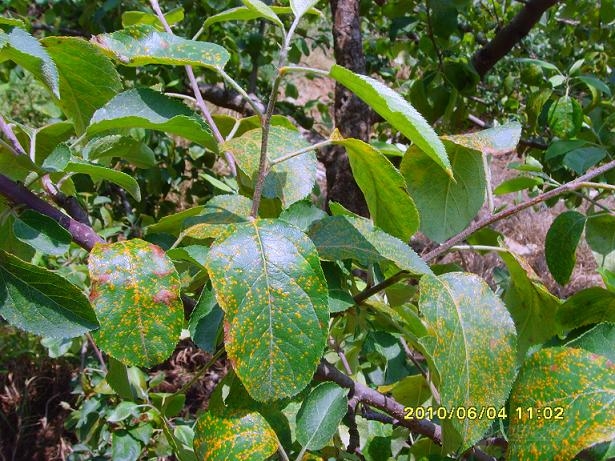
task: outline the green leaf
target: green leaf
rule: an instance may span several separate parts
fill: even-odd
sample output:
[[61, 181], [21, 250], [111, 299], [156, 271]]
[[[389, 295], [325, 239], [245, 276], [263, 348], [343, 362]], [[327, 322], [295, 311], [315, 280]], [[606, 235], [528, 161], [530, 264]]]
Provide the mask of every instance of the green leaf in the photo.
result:
[[602, 355], [615, 364], [615, 323], [608, 323], [604, 322], [599, 324], [592, 328], [565, 345], [569, 347], [580, 348], [592, 353]]
[[190, 317], [188, 327], [192, 339], [198, 347], [209, 353], [214, 353], [216, 346], [216, 342], [224, 314], [217, 304], [215, 297], [212, 291], [206, 287], [204, 287], [199, 297], [197, 304]]
[[109, 422], [119, 422], [129, 417], [137, 416], [139, 413], [139, 407], [136, 403], [128, 401], [129, 402], [121, 402], [112, 410], [108, 414], [106, 420]]
[[[31, 143], [34, 143], [36, 152], [35, 155], [35, 163], [38, 165], [42, 165], [55, 148], [60, 144], [68, 140], [75, 132], [73, 123], [68, 121], [62, 121], [49, 124], [37, 129], [33, 130], [31, 136]], [[26, 149], [30, 149], [29, 145]]]
[[443, 144], [435, 132], [413, 106], [404, 99], [397, 93], [382, 83], [369, 77], [356, 74], [349, 70], [337, 65], [333, 65], [329, 73], [330, 76], [350, 90], [369, 105], [388, 122], [414, 143], [450, 175], [452, 175], [451, 167]]
[[281, 27], [284, 27], [282, 22], [272, 9], [266, 4], [258, 0], [242, 0], [242, 3], [251, 10], [256, 12], [263, 18], [268, 20]]
[[587, 75], [583, 75], [581, 76], [573, 77], [587, 85], [590, 90], [593, 88], [603, 93], [610, 98], [612, 95], [611, 91], [608, 85], [601, 80], [593, 76]]
[[79, 336], [98, 327], [98, 320], [87, 299], [80, 290], [58, 274], [25, 262], [0, 249], [0, 315], [12, 325], [34, 334], [54, 338], [70, 338]]
[[520, 139], [522, 128], [519, 123], [511, 123], [500, 126], [491, 128], [477, 132], [460, 135], [446, 136], [442, 139], [450, 141], [458, 145], [487, 154], [496, 155], [501, 155], [513, 151], [516, 147]]
[[218, 195], [209, 200], [198, 215], [186, 218], [183, 225], [185, 229], [182, 233], [183, 236], [199, 239], [216, 238], [225, 231], [229, 224], [234, 223], [245, 222], [250, 215], [252, 205], [252, 201], [244, 196], [236, 195]]
[[309, 10], [317, 4], [319, 0], [291, 0], [290, 3], [293, 12], [296, 18], [300, 18]]
[[[304, 198], [310, 194], [316, 180], [316, 172], [317, 162], [315, 152], [309, 151], [273, 166], [266, 177], [263, 190], [263, 198], [280, 198], [284, 208]], [[222, 144], [221, 149], [232, 153], [239, 167], [251, 179], [251, 187], [254, 187], [257, 178], [261, 146], [261, 129], [255, 129], [247, 132], [240, 137], [234, 138]], [[272, 126], [269, 133], [267, 154], [269, 161], [274, 160], [301, 149], [307, 148], [311, 145], [296, 131], [279, 126]]]
[[417, 274], [433, 274], [428, 266], [407, 244], [396, 238], [389, 235], [374, 225], [368, 219], [345, 216], [331, 216], [318, 221], [311, 227], [309, 235], [315, 244], [322, 259], [334, 261], [336, 260], [353, 259], [363, 266], [367, 267], [371, 264], [389, 261], [395, 264], [398, 268]]
[[600, 267], [605, 267], [608, 263], [608, 259], [615, 251], [615, 216], [608, 214], [601, 214], [589, 216], [586, 225], [586, 232], [585, 237], [588, 244], [592, 251], [597, 262]]
[[311, 225], [315, 222], [327, 217], [328, 215], [321, 209], [306, 201], [301, 201], [295, 203], [288, 208], [282, 211], [279, 218], [284, 221], [297, 227], [306, 233]]
[[76, 133], [80, 135], [84, 133], [91, 118], [95, 111], [104, 105], [122, 90], [122, 83], [113, 63], [94, 46], [85, 40], [74, 37], [59, 37], [55, 36], [46, 38], [41, 41], [59, 69], [61, 98], [57, 102], [65, 115], [73, 121]]
[[581, 128], [583, 117], [583, 112], [581, 107], [577, 101], [567, 96], [563, 96], [553, 103], [549, 109], [548, 118], [548, 123], [554, 135], [563, 138], [571, 138], [575, 136]]
[[509, 252], [500, 252], [500, 256], [505, 263], [510, 274], [510, 280], [503, 295], [503, 299], [515, 323], [517, 334], [518, 347], [517, 352], [519, 363], [522, 363], [529, 348], [534, 345], [543, 344], [558, 333], [558, 326], [556, 320], [556, 316], [561, 303], [559, 299], [550, 293], [542, 284], [540, 280], [531, 267], [524, 259]]
[[557, 318], [561, 331], [564, 332], [587, 325], [606, 321], [609, 322], [615, 322], [615, 293], [599, 287], [591, 287], [587, 289], [579, 291], [567, 299], [562, 305], [557, 314]]
[[368, 144], [356, 139], [344, 139], [334, 143], [345, 146], [354, 178], [364, 195], [372, 218], [376, 226], [396, 237], [407, 242], [418, 229], [419, 225], [419, 216], [414, 202], [407, 192], [406, 184], [401, 174], [384, 155]]
[[125, 430], [121, 429], [111, 434], [111, 444], [112, 448], [111, 455], [111, 459], [119, 461], [136, 461], [139, 459], [142, 449], [141, 444]]
[[430, 158], [416, 147], [412, 147], [406, 152], [400, 167], [401, 173], [405, 177], [408, 189], [415, 202], [421, 217], [421, 231], [434, 241], [441, 242], [465, 229], [476, 215], [484, 203], [486, 188], [485, 172], [481, 156], [479, 152], [445, 141], [449, 155], [454, 179], [447, 174]]
[[42, 163], [42, 169], [47, 172], [64, 172], [69, 163], [71, 159], [72, 153], [70, 148], [67, 144], [63, 143], [62, 144], [58, 144]]
[[68, 251], [72, 239], [71, 234], [54, 220], [46, 216], [31, 210], [26, 210], [14, 221], [13, 228], [16, 237], [23, 242], [31, 246], [42, 253], [56, 256], [60, 256], [64, 254]]
[[574, 211], [568, 211], [557, 216], [551, 225], [547, 233], [545, 240], [545, 255], [548, 267], [553, 277], [559, 284], [564, 285], [568, 283], [576, 262], [576, 250], [585, 225], [586, 217], [581, 213]]
[[178, 235], [183, 226], [184, 221], [188, 218], [199, 214], [204, 210], [205, 206], [197, 206], [161, 218], [159, 222], [150, 225], [146, 228], [148, 234], [159, 233], [166, 233], [176, 235]]
[[537, 59], [525, 58], [518, 58], [514, 60], [520, 63], [524, 63], [537, 65], [544, 69], [554, 71], [560, 74], [561, 74], [560, 70], [555, 65], [545, 61]]
[[248, 412], [244, 410], [224, 411], [221, 415], [210, 411], [204, 413], [197, 421], [195, 427], [194, 448], [197, 458], [210, 461], [225, 461], [233, 459], [237, 460], [258, 461], [266, 459], [278, 450], [278, 440], [276, 434], [261, 414], [254, 412]]
[[147, 367], [160, 363], [172, 353], [179, 338], [183, 323], [183, 307], [180, 297], [180, 280], [172, 262], [159, 247], [139, 239], [107, 244], [97, 244], [90, 253], [88, 265], [92, 285], [90, 299], [101, 323], [101, 328], [96, 334], [96, 343], [110, 355], [125, 364]]
[[0, 61], [7, 59], [11, 60], [19, 65], [33, 74], [36, 79], [46, 84], [50, 91], [55, 97], [60, 98], [60, 85], [59, 81], [58, 70], [52, 58], [42, 46], [37, 39], [19, 27], [10, 27], [7, 33], [0, 29]]
[[110, 33], [97, 35], [92, 38], [93, 43], [99, 46], [103, 52], [127, 66], [142, 66], [150, 64], [177, 65], [187, 65], [205, 67], [215, 70], [223, 69], [230, 57], [229, 53], [222, 47], [213, 43], [189, 40], [164, 32], [160, 32], [153, 26], [142, 24], [128, 27], [122, 30]]
[[155, 155], [152, 149], [143, 142], [137, 140], [129, 136], [115, 135], [109, 135], [92, 139], [84, 148], [82, 152], [84, 159], [91, 160], [119, 158], [132, 164], [140, 168], [150, 168], [156, 164]]
[[[122, 14], [122, 27], [125, 28], [132, 25], [141, 24], [145, 24], [153, 26], [162, 31], [165, 29], [163, 25], [155, 14], [138, 11], [127, 11]], [[172, 26], [180, 22], [184, 19], [184, 9], [181, 7], [171, 10], [164, 14], [165, 19], [169, 26]]]
[[575, 172], [580, 175], [585, 173], [590, 168], [598, 163], [605, 158], [609, 154], [606, 150], [600, 147], [589, 146], [591, 147], [585, 147], [573, 150], [564, 155], [563, 164]]
[[337, 432], [339, 426], [348, 409], [347, 389], [343, 389], [334, 383], [324, 382], [315, 387], [303, 402], [297, 416], [296, 437], [298, 442], [309, 450], [319, 450], [324, 447]]
[[129, 380], [127, 367], [112, 357], [109, 357], [107, 362], [108, 366], [108, 372], [105, 378], [110, 387], [123, 399], [136, 401], [138, 394]]
[[523, 190], [532, 188], [539, 185], [543, 184], [544, 181], [540, 178], [536, 177], [523, 176], [519, 176], [504, 181], [497, 186], [493, 191], [495, 195], [504, 195], [515, 192]]
[[[438, 277], [424, 276], [419, 283], [420, 297], [419, 306], [429, 333], [418, 340], [431, 359], [440, 379], [439, 389], [442, 407], [449, 409], [463, 407], [485, 408], [491, 406], [498, 408], [504, 406], [515, 377], [516, 332], [514, 324], [501, 300], [494, 294], [483, 280], [473, 274], [461, 273], [448, 273]], [[454, 419], [443, 421], [443, 437], [445, 447], [464, 450], [478, 441], [493, 422], [487, 418]]]
[[93, 164], [82, 161], [78, 161], [74, 160], [69, 162], [65, 169], [66, 172], [70, 172], [81, 173], [89, 175], [93, 181], [107, 180], [116, 184], [125, 189], [135, 200], [140, 201], [141, 199], [140, 189], [136, 180], [131, 176], [123, 172]]
[[215, 152], [218, 148], [210, 129], [200, 118], [183, 103], [147, 88], [140, 88], [126, 91], [117, 95], [103, 107], [94, 113], [87, 131], [89, 137], [111, 129], [143, 128], [156, 130], [180, 136], [200, 144]]
[[[526, 361], [511, 393], [509, 439], [507, 459], [558, 460], [572, 459], [583, 449], [595, 444], [612, 440], [614, 436], [613, 418], [615, 414], [615, 365], [604, 357], [580, 349], [566, 348], [551, 348], [539, 351]], [[539, 409], [552, 416], [548, 419], [536, 417]], [[533, 418], [529, 418], [528, 407], [533, 413]], [[554, 415], [562, 416], [555, 420]]]
[[253, 398], [259, 401], [270, 401], [297, 394], [310, 382], [323, 351], [327, 336], [329, 312], [326, 283], [314, 245], [300, 230], [281, 221], [271, 220], [255, 220], [247, 223], [233, 224], [212, 245], [208, 258], [207, 267], [218, 302], [226, 314], [225, 346], [237, 375]]
[[[207, 28], [213, 24], [223, 22], [236, 20], [241, 21], [247, 21], [257, 19], [263, 17], [261, 13], [255, 9], [251, 9], [246, 6], [242, 6], [238, 7], [232, 8], [207, 18], [202, 27]], [[270, 8], [276, 15], [289, 14], [293, 12], [290, 7], [278, 6], [271, 6]], [[320, 14], [318, 11], [311, 8], [308, 12], [310, 14]]]

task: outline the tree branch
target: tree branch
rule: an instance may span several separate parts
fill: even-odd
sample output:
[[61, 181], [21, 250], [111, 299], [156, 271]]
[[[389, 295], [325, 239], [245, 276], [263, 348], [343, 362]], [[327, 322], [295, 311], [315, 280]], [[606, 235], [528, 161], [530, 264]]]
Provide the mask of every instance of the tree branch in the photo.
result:
[[[603, 174], [615, 168], [615, 160], [612, 161], [588, 172], [584, 175], [570, 182], [535, 197], [525, 202], [513, 207], [487, 217], [475, 223], [439, 246], [422, 257], [424, 261], [428, 262], [443, 254], [475, 232], [489, 225], [513, 215], [523, 210], [540, 203], [568, 192], [573, 192], [577, 189], [585, 187], [590, 180]], [[381, 282], [366, 289], [354, 296], [354, 300], [358, 304], [375, 294], [387, 288], [397, 282], [411, 275], [408, 271], [400, 271]]]
[[13, 181], [0, 173], [0, 194], [16, 205], [25, 205], [29, 208], [47, 216], [51, 218], [67, 230], [71, 234], [73, 241], [85, 249], [90, 251], [96, 243], [105, 243], [105, 241], [90, 227], [73, 219], [43, 200], [38, 197], [23, 185]]
[[383, 394], [360, 383], [356, 382], [323, 359], [317, 369], [315, 378], [322, 381], [330, 381], [334, 382], [342, 387], [350, 389], [351, 393], [351, 398], [375, 408], [382, 410], [394, 418], [393, 423], [410, 429], [412, 432], [426, 436], [436, 443], [442, 445], [442, 431], [440, 426], [428, 420], [408, 419], [404, 419], [404, 407], [394, 399]]
[[[202, 93], [204, 99], [218, 106], [233, 110], [240, 113], [245, 116], [254, 115], [255, 112], [248, 102], [235, 90], [217, 85], [203, 83], [199, 83], [199, 88]], [[252, 97], [253, 102], [260, 108], [262, 114], [266, 109], [265, 105], [254, 97]]]
[[518, 43], [527, 35], [532, 28], [540, 19], [545, 11], [554, 5], [560, 0], [529, 0], [509, 24], [502, 28], [490, 42], [475, 53], [472, 58], [472, 64], [482, 79], [498, 61], [502, 58]]

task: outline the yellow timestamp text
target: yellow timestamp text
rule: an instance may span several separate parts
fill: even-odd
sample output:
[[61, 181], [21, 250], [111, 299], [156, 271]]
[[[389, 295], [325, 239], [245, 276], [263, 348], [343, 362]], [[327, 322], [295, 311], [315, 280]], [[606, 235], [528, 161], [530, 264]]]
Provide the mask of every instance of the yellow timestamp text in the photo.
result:
[[489, 419], [493, 420], [500, 419], [508, 419], [508, 414], [506, 408], [502, 407], [489, 406], [483, 407], [467, 406], [462, 406], [449, 408], [441, 407], [404, 407], [404, 419], [432, 419], [437, 418], [440, 420], [466, 420]]
[[[443, 407], [404, 407], [404, 419], [408, 420], [413, 419], [432, 419], [436, 418], [440, 420], [481, 420], [486, 419], [491, 420], [502, 419], [500, 420], [508, 419], [509, 413], [505, 407], [485, 406], [487, 407], [462, 406], [449, 408]], [[510, 415], [522, 420], [563, 420], [565, 417], [565, 411], [564, 407], [558, 406], [546, 406], [542, 407], [515, 407], [510, 413]]]

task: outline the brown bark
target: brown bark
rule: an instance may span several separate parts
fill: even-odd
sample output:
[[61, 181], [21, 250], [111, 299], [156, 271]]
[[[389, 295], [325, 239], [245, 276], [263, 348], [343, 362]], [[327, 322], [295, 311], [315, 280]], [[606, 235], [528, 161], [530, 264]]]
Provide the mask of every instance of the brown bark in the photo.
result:
[[523, 39], [540, 19], [545, 11], [560, 1], [558, 0], [529, 0], [514, 18], [505, 27], [500, 30], [492, 40], [476, 52], [472, 58], [472, 64], [482, 79], [497, 62], [507, 54], [518, 43]]
[[[334, 51], [337, 64], [345, 67], [357, 73], [365, 73], [365, 58], [363, 52], [360, 28], [359, 5], [358, 0], [330, 0], [333, 22]], [[325, 161], [328, 189], [327, 193], [328, 201], [335, 201], [352, 211], [363, 216], [368, 216], [369, 212], [364, 198], [352, 175], [348, 158], [343, 148], [337, 147], [327, 151]], [[344, 137], [351, 137], [367, 141], [371, 124], [369, 119], [371, 111], [367, 105], [343, 86], [337, 83], [335, 91], [334, 118], [336, 126]]]

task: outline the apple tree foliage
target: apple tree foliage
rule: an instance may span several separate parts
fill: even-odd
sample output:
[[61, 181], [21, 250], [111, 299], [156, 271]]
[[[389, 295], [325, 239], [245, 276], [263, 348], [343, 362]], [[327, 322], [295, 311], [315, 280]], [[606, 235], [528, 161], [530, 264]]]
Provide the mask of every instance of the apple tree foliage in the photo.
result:
[[[467, 58], [476, 41], [493, 39], [466, 31], [486, 16], [503, 26], [518, 13], [506, 2], [449, 1], [361, 3], [361, 12], [379, 27], [365, 33], [368, 76], [337, 65], [296, 67], [300, 54], [308, 54], [305, 23], [320, 37], [321, 5], [311, 0], [291, 0], [289, 4], [244, 0], [242, 4], [206, 5], [207, 16], [197, 16], [194, 5], [161, 11], [157, 1], [122, 11], [121, 17], [104, 24], [86, 7], [94, 35], [90, 38], [49, 34], [43, 39], [16, 13], [0, 17], [0, 62], [47, 94], [47, 104], [38, 108], [48, 118], [21, 119], [12, 111], [0, 115], [0, 316], [12, 326], [43, 337], [56, 347], [86, 335], [99, 353], [100, 370], [81, 379], [85, 397], [66, 423], [80, 442], [70, 458], [148, 459], [172, 455], [181, 460], [278, 459], [573, 459], [580, 451], [599, 460], [613, 457], [615, 432], [615, 217], [609, 197], [613, 190], [613, 82], [603, 76], [614, 65], [602, 39], [612, 35], [615, 7], [608, 0], [587, 12], [598, 25], [576, 33], [583, 46], [574, 48], [564, 35], [548, 28], [574, 26], [570, 6], [556, 6], [528, 36], [528, 44], [548, 36], [532, 56], [509, 55], [497, 72], [489, 74]], [[537, 203], [554, 204], [562, 195], [571, 209], [556, 217], [544, 241], [547, 265], [557, 283], [567, 284], [575, 264], [575, 251], [583, 237], [594, 253], [605, 285], [584, 289], [563, 300], [550, 293], [522, 257], [515, 254], [489, 225]], [[342, 136], [325, 115], [316, 144], [306, 135], [306, 114], [277, 98], [298, 92], [290, 76], [329, 79], [357, 95], [380, 119], [371, 142]], [[181, 339], [187, 337], [213, 357], [203, 370], [225, 356], [231, 369], [215, 389], [207, 409], [190, 414], [185, 399], [191, 383], [174, 393], [157, 392], [162, 377], [145, 372], [168, 359]], [[326, 213], [310, 199], [319, 194], [317, 149], [344, 148], [354, 180], [365, 197], [369, 219], [330, 201]], [[437, 260], [464, 240], [479, 250], [499, 253], [508, 272], [495, 291], [481, 277]], [[255, 116], [211, 115], [201, 96], [195, 73], [204, 85], [223, 81]], [[526, 155], [513, 166], [519, 175], [495, 187], [490, 180], [489, 159], [518, 148]], [[525, 190], [530, 198], [476, 216], [492, 197]], [[422, 253], [410, 247], [418, 231], [435, 243]], [[255, 20], [260, 29], [240, 38], [230, 33]], [[249, 75], [250, 62], [259, 79], [242, 88]], [[563, 51], [551, 61], [539, 58], [561, 47]], [[265, 103], [247, 94], [271, 92]], [[67, 5], [56, 1], [49, 18]], [[181, 86], [186, 71], [192, 92]], [[476, 114], [500, 122], [485, 124]], [[485, 129], [469, 129], [472, 119]]]

